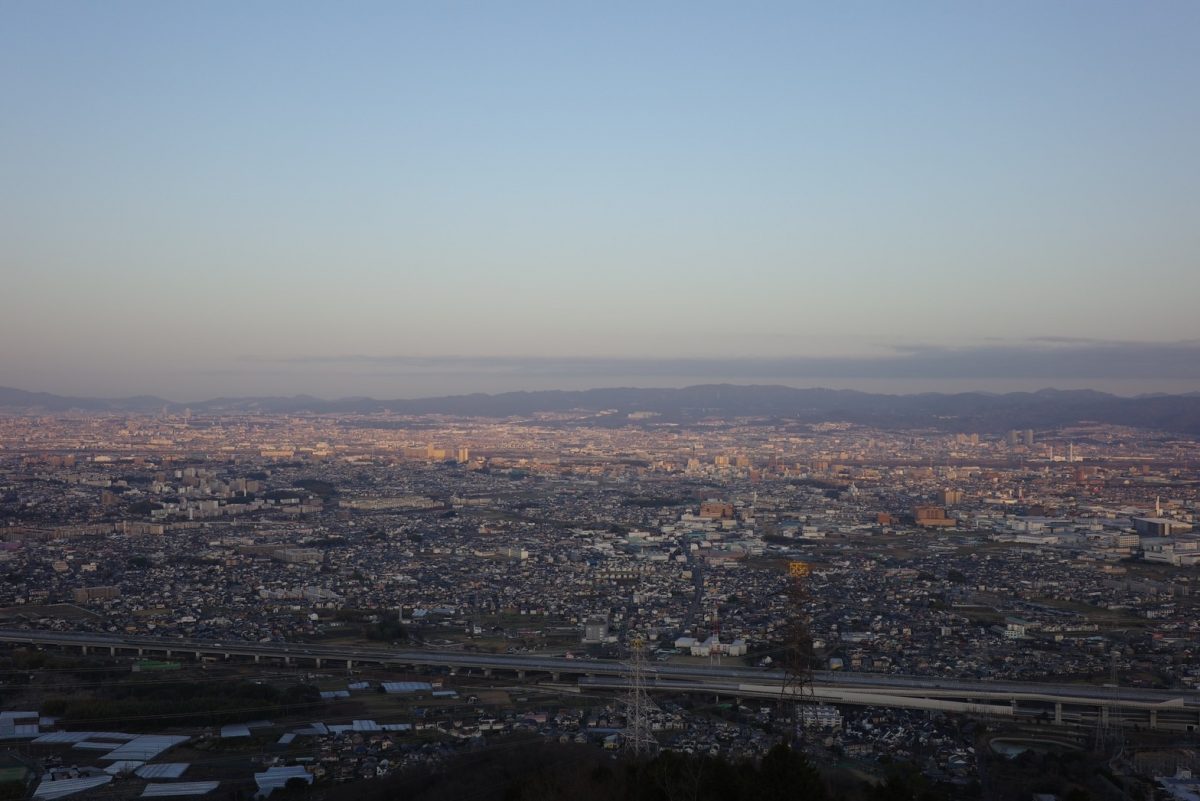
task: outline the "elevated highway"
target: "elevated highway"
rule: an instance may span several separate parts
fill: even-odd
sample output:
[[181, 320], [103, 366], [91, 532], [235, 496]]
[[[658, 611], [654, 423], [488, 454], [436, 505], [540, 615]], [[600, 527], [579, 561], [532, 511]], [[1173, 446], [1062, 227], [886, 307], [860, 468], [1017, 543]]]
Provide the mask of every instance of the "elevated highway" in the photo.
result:
[[[826, 703], [926, 709], [1008, 717], [1034, 717], [1060, 724], [1086, 724], [1101, 722], [1190, 731], [1200, 730], [1200, 692], [1055, 683], [931, 678], [885, 674], [819, 672], [814, 675], [815, 698]], [[513, 654], [489, 654], [447, 649], [404, 649], [381, 647], [349, 647], [299, 643], [223, 641], [10, 629], [0, 631], [0, 643], [68, 648], [117, 655], [126, 654], [278, 662], [319, 668], [369, 666], [404, 668], [442, 668], [453, 672], [501, 673], [523, 679], [577, 680], [582, 687], [621, 689], [628, 668], [617, 661]], [[647, 668], [652, 690], [711, 693], [748, 698], [780, 697], [783, 674], [779, 671], [751, 668], [660, 664]]]

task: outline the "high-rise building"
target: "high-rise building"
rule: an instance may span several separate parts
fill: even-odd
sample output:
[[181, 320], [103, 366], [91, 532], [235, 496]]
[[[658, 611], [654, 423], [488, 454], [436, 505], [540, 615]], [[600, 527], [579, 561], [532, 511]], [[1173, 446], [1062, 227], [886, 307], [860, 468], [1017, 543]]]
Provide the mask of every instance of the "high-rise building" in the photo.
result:
[[956, 525], [957, 521], [953, 518], [947, 516], [943, 507], [937, 506], [919, 506], [914, 508], [913, 513], [914, 520], [918, 526], [927, 527], [948, 527]]
[[960, 504], [963, 498], [963, 494], [961, 490], [948, 489], [940, 491], [940, 502], [945, 506], [954, 506]]
[[733, 519], [735, 512], [734, 507], [732, 503], [724, 502], [713, 500], [703, 501], [700, 507], [699, 517], [716, 520], [725, 519]]

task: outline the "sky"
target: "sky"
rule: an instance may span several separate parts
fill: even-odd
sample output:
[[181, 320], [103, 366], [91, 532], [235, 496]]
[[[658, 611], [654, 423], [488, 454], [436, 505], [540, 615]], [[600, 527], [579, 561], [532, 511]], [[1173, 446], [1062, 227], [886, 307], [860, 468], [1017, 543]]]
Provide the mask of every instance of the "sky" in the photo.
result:
[[1095, 387], [1123, 393], [1200, 391], [1200, 47], [1200, 3], [1119, 2], [543, 3], [77, 2], [0, 0], [0, 385], [68, 394], [114, 396], [150, 393], [177, 400], [241, 394], [413, 397], [459, 392], [730, 381], [902, 391]]

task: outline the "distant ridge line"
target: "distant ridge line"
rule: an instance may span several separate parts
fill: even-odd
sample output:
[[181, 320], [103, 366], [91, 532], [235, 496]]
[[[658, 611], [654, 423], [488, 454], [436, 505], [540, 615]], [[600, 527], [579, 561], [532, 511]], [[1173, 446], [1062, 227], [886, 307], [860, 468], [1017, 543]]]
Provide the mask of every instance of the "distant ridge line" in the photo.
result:
[[[326, 400], [306, 395], [218, 398], [188, 403], [171, 402], [151, 395], [120, 398], [72, 397], [0, 387], [0, 412], [11, 414], [39, 414], [71, 412], [122, 413], [192, 412], [203, 414], [244, 413], [395, 414], [498, 418], [518, 417], [547, 412], [616, 410], [597, 421], [606, 425], [694, 421], [707, 417], [768, 417], [807, 423], [837, 421], [898, 428], [931, 428], [939, 430], [992, 432], [1016, 428], [1054, 428], [1084, 421], [1200, 435], [1200, 393], [1123, 397], [1092, 390], [1045, 390], [999, 394], [976, 392], [955, 393], [881, 394], [858, 391], [764, 385], [707, 384], [680, 388], [603, 388], [573, 391], [553, 390], [457, 395], [413, 399], [383, 400], [361, 397]], [[649, 420], [631, 421], [627, 416], [637, 411], [654, 414]]]

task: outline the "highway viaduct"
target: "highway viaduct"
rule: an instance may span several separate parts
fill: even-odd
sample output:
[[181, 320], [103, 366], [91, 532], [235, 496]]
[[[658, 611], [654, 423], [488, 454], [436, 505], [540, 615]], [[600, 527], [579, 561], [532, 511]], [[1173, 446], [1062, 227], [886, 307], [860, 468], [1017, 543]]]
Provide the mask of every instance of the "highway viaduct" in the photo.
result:
[[[834, 704], [934, 710], [1007, 718], [1032, 718], [1059, 725], [1115, 725], [1200, 732], [1200, 692], [1053, 683], [931, 678], [882, 674], [818, 672], [813, 681], [814, 700]], [[500, 673], [522, 679], [540, 677], [558, 682], [575, 680], [580, 688], [615, 690], [623, 688], [628, 667], [617, 661], [511, 654], [489, 654], [447, 649], [357, 648], [300, 643], [220, 641], [12, 629], [0, 631], [0, 643], [69, 648], [118, 655], [213, 658], [328, 668], [380, 667], [389, 668], [442, 668], [454, 673], [476, 671], [488, 676]], [[707, 693], [742, 698], [780, 698], [782, 675], [779, 671], [734, 667], [657, 664], [647, 669], [651, 691]]]

